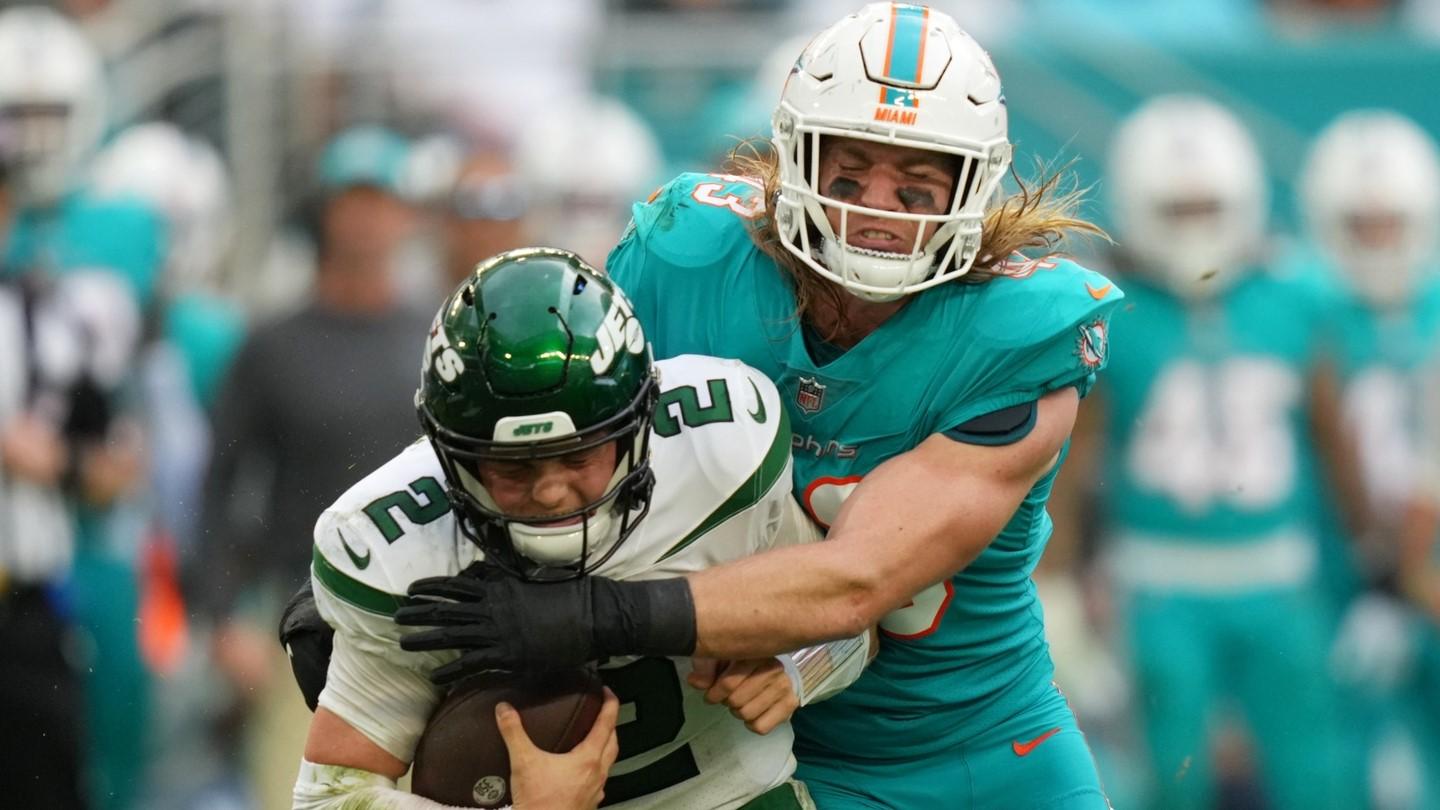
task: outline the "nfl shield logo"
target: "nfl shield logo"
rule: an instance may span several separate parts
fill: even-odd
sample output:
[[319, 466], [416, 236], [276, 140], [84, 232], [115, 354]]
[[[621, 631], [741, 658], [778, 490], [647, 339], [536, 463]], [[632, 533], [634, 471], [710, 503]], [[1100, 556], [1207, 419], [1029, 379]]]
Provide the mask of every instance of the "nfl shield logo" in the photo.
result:
[[796, 403], [805, 414], [813, 414], [819, 411], [823, 406], [826, 385], [819, 382], [814, 378], [800, 377], [796, 399]]

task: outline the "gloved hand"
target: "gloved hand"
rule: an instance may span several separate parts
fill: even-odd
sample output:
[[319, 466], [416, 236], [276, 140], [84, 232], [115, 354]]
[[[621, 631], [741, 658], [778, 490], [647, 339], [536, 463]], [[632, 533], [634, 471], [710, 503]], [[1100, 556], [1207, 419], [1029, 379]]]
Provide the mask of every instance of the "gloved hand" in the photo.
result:
[[283, 611], [279, 628], [279, 639], [288, 654], [294, 676], [306, 703], [312, 712], [316, 709], [319, 696], [325, 686], [329, 663], [333, 648], [334, 631], [321, 617], [315, 604], [311, 582], [307, 579], [305, 583], [288, 601]]
[[401, 648], [411, 651], [457, 650], [461, 658], [434, 670], [430, 679], [440, 686], [486, 670], [538, 671], [568, 668], [618, 655], [690, 655], [695, 646], [695, 614], [688, 583], [682, 578], [629, 583], [592, 576], [557, 582], [531, 582], [514, 578], [489, 565], [477, 564], [456, 575], [419, 579], [409, 587], [410, 596], [438, 600], [397, 609], [394, 620], [401, 625], [434, 627], [401, 638]]
[[1412, 665], [1415, 653], [1413, 615], [1403, 603], [1388, 595], [1372, 591], [1359, 596], [1352, 601], [1343, 618], [1330, 652], [1331, 670], [1342, 683], [1367, 684], [1385, 690], [1392, 688], [1400, 682]]

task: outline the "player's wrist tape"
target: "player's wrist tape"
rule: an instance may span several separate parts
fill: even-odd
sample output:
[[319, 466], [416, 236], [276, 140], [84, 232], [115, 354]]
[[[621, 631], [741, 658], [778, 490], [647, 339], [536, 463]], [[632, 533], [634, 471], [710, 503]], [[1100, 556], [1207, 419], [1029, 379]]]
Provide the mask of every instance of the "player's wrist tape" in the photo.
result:
[[689, 583], [683, 577], [630, 583], [594, 577], [591, 594], [595, 647], [605, 656], [634, 655], [667, 656], [688, 656], [693, 654], [697, 637], [695, 608]]
[[777, 657], [792, 683], [801, 707], [828, 698], [855, 681], [869, 659], [869, 632], [861, 635], [805, 648]]

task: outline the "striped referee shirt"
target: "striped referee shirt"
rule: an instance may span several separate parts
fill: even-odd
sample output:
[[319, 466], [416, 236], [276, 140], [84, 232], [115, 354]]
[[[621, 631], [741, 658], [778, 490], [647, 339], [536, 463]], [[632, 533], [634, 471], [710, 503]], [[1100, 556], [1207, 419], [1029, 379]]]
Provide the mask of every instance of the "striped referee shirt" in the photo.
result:
[[[65, 367], [75, 345], [63, 320], [47, 315], [43, 307], [32, 307], [16, 284], [0, 284], [0, 430], [4, 430], [15, 418], [27, 412], [60, 419], [58, 395], [67, 387]], [[0, 570], [10, 581], [37, 585], [62, 575], [68, 570], [73, 554], [74, 530], [62, 491], [55, 487], [38, 485], [13, 475], [0, 456]]]

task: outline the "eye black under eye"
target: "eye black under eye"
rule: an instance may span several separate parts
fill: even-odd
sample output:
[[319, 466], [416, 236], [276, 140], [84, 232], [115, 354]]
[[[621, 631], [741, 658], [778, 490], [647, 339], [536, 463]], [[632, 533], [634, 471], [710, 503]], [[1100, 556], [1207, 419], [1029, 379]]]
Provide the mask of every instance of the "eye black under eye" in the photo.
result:
[[935, 205], [935, 199], [933, 194], [926, 190], [906, 187], [898, 190], [897, 195], [902, 204], [909, 208], [928, 208], [933, 209]]
[[829, 196], [839, 199], [844, 199], [857, 196], [860, 192], [860, 184], [856, 181], [849, 178], [839, 177], [832, 180], [826, 191]]

